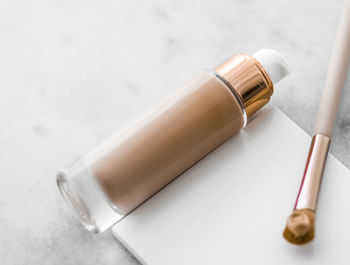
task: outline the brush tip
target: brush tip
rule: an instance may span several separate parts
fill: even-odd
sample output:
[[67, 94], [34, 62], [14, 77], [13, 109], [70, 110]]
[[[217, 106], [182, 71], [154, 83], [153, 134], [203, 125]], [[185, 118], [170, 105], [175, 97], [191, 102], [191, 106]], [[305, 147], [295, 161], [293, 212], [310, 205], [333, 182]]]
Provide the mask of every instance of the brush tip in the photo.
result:
[[283, 233], [283, 237], [290, 243], [298, 245], [302, 245], [307, 243], [313, 240], [315, 233], [315, 212], [310, 209], [297, 209], [299, 210], [294, 210], [292, 214], [288, 218], [286, 226]]

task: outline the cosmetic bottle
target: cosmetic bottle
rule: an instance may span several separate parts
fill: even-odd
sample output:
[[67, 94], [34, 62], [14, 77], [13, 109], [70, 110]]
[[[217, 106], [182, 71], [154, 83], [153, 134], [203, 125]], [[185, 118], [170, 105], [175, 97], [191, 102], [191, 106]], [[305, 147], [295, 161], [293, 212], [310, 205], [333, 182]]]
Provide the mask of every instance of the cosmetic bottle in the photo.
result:
[[268, 103], [273, 92], [273, 85], [286, 76], [289, 71], [289, 67], [284, 57], [275, 51], [267, 49], [263, 49], [252, 55], [244, 54], [238, 54], [220, 65], [212, 72], [203, 72], [199, 74], [172, 97], [157, 108], [153, 112], [122, 132], [99, 146], [83, 157], [75, 161], [65, 169], [58, 172], [57, 177], [57, 184], [62, 194], [68, 203], [74, 209], [83, 225], [90, 231], [101, 232], [109, 228], [142, 203], [194, 164], [228, 139], [244, 127], [251, 116]]

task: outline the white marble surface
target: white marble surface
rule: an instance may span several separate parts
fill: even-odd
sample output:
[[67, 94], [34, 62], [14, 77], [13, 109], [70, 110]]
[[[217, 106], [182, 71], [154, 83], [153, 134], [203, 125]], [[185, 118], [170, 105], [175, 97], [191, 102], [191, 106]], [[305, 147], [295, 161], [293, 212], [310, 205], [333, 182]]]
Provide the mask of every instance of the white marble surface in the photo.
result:
[[[244, 0], [238, 1], [83, 1], [6, 0], [0, 2], [0, 162], [0, 264], [137, 264], [136, 260], [108, 233], [97, 235], [90, 234], [82, 228], [60, 196], [55, 183], [55, 174], [58, 169], [85, 152], [116, 130], [120, 129], [155, 104], [174, 91], [201, 69], [210, 69], [236, 52], [253, 52], [262, 47], [274, 48], [284, 54], [290, 60], [293, 73], [277, 87], [272, 102], [307, 132], [311, 134], [341, 6], [341, 1], [271, 1]], [[348, 80], [342, 100], [331, 151], [346, 166], [350, 167], [350, 80]]]

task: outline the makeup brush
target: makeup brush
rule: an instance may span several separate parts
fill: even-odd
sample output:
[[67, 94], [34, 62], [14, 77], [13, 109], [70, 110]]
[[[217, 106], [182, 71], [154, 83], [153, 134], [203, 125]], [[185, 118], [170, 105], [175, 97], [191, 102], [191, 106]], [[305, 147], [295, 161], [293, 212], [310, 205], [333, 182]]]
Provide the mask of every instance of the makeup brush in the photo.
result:
[[309, 151], [303, 177], [293, 212], [288, 219], [283, 235], [286, 240], [293, 244], [300, 245], [305, 244], [313, 240], [315, 233], [315, 214], [317, 202], [323, 171], [327, 156], [339, 102], [340, 97], [346, 74], [350, 55], [350, 0], [345, 0], [343, 11], [338, 28], [324, 88], [321, 100], [319, 112], [314, 134]]

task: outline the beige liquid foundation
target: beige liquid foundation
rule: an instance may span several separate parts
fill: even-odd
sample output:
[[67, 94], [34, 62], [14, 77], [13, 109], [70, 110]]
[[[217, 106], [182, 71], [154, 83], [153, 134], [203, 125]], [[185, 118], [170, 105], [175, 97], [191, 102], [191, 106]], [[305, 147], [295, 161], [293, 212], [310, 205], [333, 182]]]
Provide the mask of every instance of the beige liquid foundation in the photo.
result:
[[89, 231], [101, 232], [109, 228], [203, 157], [220, 145], [246, 125], [248, 119], [263, 106], [268, 103], [273, 92], [273, 85], [286, 76], [289, 70], [286, 60], [278, 53], [272, 50], [264, 49], [252, 55], [242, 54], [236, 55], [217, 67], [213, 72], [202, 72], [175, 95], [159, 107], [149, 115], [78, 160], [57, 174], [57, 183], [62, 194], [77, 213], [80, 220]]

